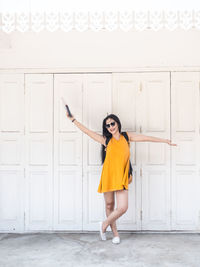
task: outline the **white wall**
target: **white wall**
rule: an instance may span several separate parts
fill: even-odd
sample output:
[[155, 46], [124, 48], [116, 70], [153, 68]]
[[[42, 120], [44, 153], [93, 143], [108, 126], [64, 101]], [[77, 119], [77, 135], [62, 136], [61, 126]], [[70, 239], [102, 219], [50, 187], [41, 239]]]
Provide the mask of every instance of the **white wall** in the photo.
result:
[[8, 34], [0, 32], [0, 68], [121, 68], [173, 66], [200, 66], [200, 55], [199, 51], [200, 43], [200, 30], [188, 30], [190, 31], [180, 30], [171, 31], [165, 30], [154, 31], [148, 30], [140, 32], [136, 31], [125, 32], [121, 31], [107, 32], [95, 32], [89, 31], [81, 33], [76, 31], [72, 31], [67, 33], [59, 31], [54, 33], [48, 32], [35, 33], [31, 32], [25, 33], [15, 32]]

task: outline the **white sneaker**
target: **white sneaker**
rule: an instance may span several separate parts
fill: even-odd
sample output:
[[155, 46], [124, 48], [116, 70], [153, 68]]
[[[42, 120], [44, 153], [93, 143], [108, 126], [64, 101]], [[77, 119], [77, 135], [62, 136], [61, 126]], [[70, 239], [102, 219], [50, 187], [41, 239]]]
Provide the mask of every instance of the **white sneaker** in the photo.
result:
[[120, 238], [121, 237], [117, 236], [112, 239], [112, 243], [117, 244], [121, 243], [120, 242]]
[[99, 221], [99, 229], [100, 227], [99, 231], [100, 229], [100, 234], [101, 240], [105, 241], [106, 239], [106, 233], [103, 233], [102, 230], [102, 222], [103, 224], [102, 220], [100, 223]]

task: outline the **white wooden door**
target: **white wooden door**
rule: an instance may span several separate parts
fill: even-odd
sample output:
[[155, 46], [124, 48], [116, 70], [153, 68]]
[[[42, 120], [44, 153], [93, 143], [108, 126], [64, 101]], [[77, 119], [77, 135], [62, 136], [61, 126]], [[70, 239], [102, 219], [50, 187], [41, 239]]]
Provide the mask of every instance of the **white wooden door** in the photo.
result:
[[[140, 167], [141, 168], [140, 177], [142, 185], [141, 192], [142, 190], [142, 207], [141, 212], [142, 230], [170, 230], [170, 151], [171, 147], [167, 143], [153, 142], [143, 142], [139, 144], [138, 155]], [[141, 121], [139, 126], [141, 134], [167, 139], [170, 139], [170, 73], [142, 73], [140, 76], [140, 107]]]
[[[129, 207], [127, 213], [122, 216], [119, 220], [119, 229], [126, 229], [131, 230], [135, 229], [152, 230], [165, 230], [170, 228], [170, 148], [165, 144], [157, 143], [133, 142], [131, 146], [131, 161], [133, 165], [134, 175], [133, 183], [129, 187]], [[136, 132], [136, 133], [163, 138], [170, 138], [170, 77], [169, 73], [131, 73], [127, 74], [115, 74], [113, 77], [113, 111], [121, 118], [124, 131]]]
[[[102, 167], [100, 155], [101, 148], [101, 144], [95, 141], [89, 137], [84, 134], [83, 139], [83, 230], [98, 230], [98, 222], [106, 218], [105, 211], [105, 206], [103, 197], [103, 193], [98, 193], [97, 191], [100, 180], [101, 173]], [[84, 74], [83, 93], [83, 124], [90, 129], [101, 134], [102, 134], [102, 124], [103, 120], [107, 115], [111, 113], [111, 84], [112, 78], [111, 74]]]
[[[113, 102], [112, 100], [113, 105], [112, 109], [114, 114], [118, 116], [121, 122], [122, 126], [122, 131], [127, 131], [137, 133], [139, 130], [140, 114], [139, 109], [140, 105], [139, 103], [140, 99], [139, 92], [139, 83], [138, 74], [130, 73], [117, 73], [113, 75], [113, 90], [112, 88]], [[126, 213], [121, 217], [117, 221], [117, 226], [119, 230], [140, 230], [141, 228], [140, 214], [141, 206], [141, 198], [140, 181], [138, 178], [139, 164], [138, 166], [137, 148], [136, 143], [132, 142], [130, 148], [131, 155], [130, 157], [133, 169], [133, 178], [132, 182], [129, 186], [128, 195], [128, 209]]]
[[200, 76], [198, 72], [178, 72], [172, 74], [171, 80], [172, 84], [172, 112], [171, 116], [172, 126], [172, 140], [179, 145], [177, 148], [172, 150], [172, 230], [191, 230], [200, 231], [200, 154], [200, 80]]
[[[97, 193], [102, 167], [100, 155], [101, 145], [80, 131], [67, 117], [61, 101], [62, 96], [70, 104], [70, 108], [75, 117], [87, 127], [102, 134], [102, 122], [104, 117], [111, 112], [119, 116], [122, 123], [122, 130], [170, 139], [179, 146], [173, 147], [163, 143], [147, 142], [131, 143], [131, 159], [133, 167], [133, 181], [129, 188], [129, 210], [117, 221], [119, 230], [189, 230], [200, 231], [200, 99], [200, 72], [177, 72], [171, 74], [171, 96], [170, 92], [170, 73], [166, 73], [86, 74], [15, 74], [0, 74], [0, 81], [0, 231], [15, 232], [46, 230], [98, 230], [98, 221], [106, 218], [103, 194]], [[171, 98], [171, 114], [170, 111], [170, 96]]]
[[72, 113], [79, 122], [82, 122], [82, 108], [83, 74], [56, 74], [54, 77], [54, 198], [53, 196], [54, 204], [54, 223], [53, 230], [82, 230], [82, 137], [82, 133], [66, 116], [66, 111], [61, 99], [63, 97], [66, 102], [69, 106]]
[[24, 232], [24, 152], [24, 87], [24, 74], [1, 74], [0, 77], [0, 232], [6, 231], [7, 232]]
[[25, 77], [25, 134], [25, 153], [26, 187], [24, 193], [26, 195], [25, 220], [25, 231], [42, 230], [52, 230], [52, 211], [53, 201], [52, 197], [53, 187], [53, 115], [53, 75], [49, 74], [26, 74]]

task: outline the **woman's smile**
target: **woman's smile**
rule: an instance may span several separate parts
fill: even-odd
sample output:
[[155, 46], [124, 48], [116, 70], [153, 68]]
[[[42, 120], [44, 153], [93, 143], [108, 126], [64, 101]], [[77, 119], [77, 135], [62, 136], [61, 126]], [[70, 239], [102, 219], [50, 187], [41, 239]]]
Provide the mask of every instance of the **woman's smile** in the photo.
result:
[[113, 127], [109, 129], [111, 133], [115, 132], [116, 128], [116, 126]]

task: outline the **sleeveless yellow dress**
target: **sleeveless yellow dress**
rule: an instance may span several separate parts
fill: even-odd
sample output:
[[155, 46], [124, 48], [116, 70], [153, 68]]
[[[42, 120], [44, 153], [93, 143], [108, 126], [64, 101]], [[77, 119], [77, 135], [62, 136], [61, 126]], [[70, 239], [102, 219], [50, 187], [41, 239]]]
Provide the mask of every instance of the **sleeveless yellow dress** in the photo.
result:
[[128, 143], [124, 136], [120, 133], [120, 139], [118, 140], [113, 137], [110, 140], [107, 146], [106, 151], [106, 155], [102, 170], [101, 177], [98, 189], [99, 194], [100, 193], [125, 189], [128, 189], [128, 175], [129, 169], [130, 151]]

